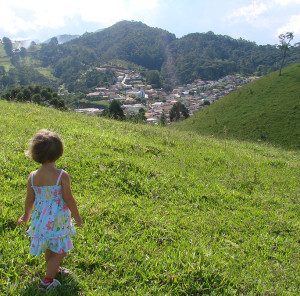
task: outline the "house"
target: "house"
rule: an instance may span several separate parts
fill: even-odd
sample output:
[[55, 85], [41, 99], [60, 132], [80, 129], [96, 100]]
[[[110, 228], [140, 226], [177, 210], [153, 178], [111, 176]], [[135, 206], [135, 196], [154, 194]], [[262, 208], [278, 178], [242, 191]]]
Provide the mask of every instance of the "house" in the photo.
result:
[[121, 76], [121, 75], [117, 77], [117, 82], [122, 82], [122, 81], [124, 78], [124, 76]]
[[134, 96], [141, 98], [145, 98], [145, 92], [143, 88], [139, 88], [141, 89], [133, 89], [132, 91], [128, 91], [125, 93], [129, 96], [132, 95], [136, 95]]
[[158, 118], [147, 118], [146, 122], [147, 120], [147, 123], [152, 124], [154, 124], [158, 122]]
[[91, 115], [94, 116], [98, 115], [102, 113], [104, 109], [92, 108], [84, 108], [80, 109], [75, 109], [75, 112], [87, 115]]
[[141, 104], [134, 104], [132, 105], [124, 105], [122, 106], [125, 112], [130, 114], [134, 114], [139, 113], [139, 110], [142, 109], [140, 108], [145, 109], [145, 106]]
[[96, 97], [101, 95], [101, 92], [92, 92], [94, 93], [89, 93], [85, 96], [88, 97]]

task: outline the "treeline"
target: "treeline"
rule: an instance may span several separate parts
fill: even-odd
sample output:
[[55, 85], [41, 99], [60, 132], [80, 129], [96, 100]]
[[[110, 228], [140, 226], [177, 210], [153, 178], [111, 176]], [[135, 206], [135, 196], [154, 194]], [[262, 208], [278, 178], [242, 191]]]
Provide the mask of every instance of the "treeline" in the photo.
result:
[[55, 92], [49, 87], [37, 86], [31, 85], [26, 86], [21, 86], [12, 88], [1, 96], [1, 99], [4, 99], [8, 101], [26, 102], [30, 102], [35, 103], [42, 106], [50, 107], [54, 107], [58, 109], [66, 109], [65, 103], [63, 99], [58, 96], [57, 92]]

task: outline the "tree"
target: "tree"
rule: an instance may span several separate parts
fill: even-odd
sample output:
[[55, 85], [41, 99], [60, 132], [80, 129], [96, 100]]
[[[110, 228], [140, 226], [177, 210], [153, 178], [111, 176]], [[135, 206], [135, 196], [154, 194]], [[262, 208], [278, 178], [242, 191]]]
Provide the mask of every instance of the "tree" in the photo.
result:
[[6, 37], [3, 37], [2, 41], [3, 41], [4, 48], [8, 56], [12, 57], [13, 55], [13, 47], [12, 43], [10, 39]]
[[21, 46], [20, 52], [20, 56], [21, 58], [25, 58], [27, 54], [26, 48], [22, 47]]
[[161, 126], [165, 126], [167, 122], [167, 118], [164, 112], [163, 111], [160, 117], [159, 122], [159, 123]]
[[31, 92], [30, 89], [25, 87], [23, 91], [24, 100], [29, 101], [31, 96]]
[[285, 59], [287, 51], [292, 47], [291, 43], [292, 39], [293, 41], [294, 35], [292, 32], [288, 32], [284, 34], [280, 34], [278, 38], [279, 38], [279, 43], [278, 48], [280, 49], [281, 53], [281, 61], [279, 73], [279, 76], [281, 76], [281, 73], [282, 69]]
[[129, 120], [134, 122], [137, 123], [145, 123], [146, 119], [144, 110], [143, 112], [140, 112], [134, 115], [129, 116], [128, 118]]
[[0, 73], [1, 77], [3, 75], [5, 75], [5, 67], [4, 66], [0, 66]]
[[152, 85], [153, 88], [161, 88], [162, 86], [162, 78], [158, 70], [152, 70], [147, 73], [146, 78], [147, 83]]
[[24, 101], [24, 96], [23, 92], [20, 91], [20, 93], [19, 91], [16, 97], [16, 100], [19, 101]]
[[121, 103], [117, 100], [112, 100], [110, 104], [108, 109], [109, 109], [108, 115], [113, 118], [119, 120], [123, 120], [125, 117], [123, 109], [121, 107]]
[[35, 104], [40, 104], [41, 100], [41, 95], [39, 94], [34, 94], [32, 97], [32, 102], [37, 103]]
[[15, 55], [12, 55], [11, 59], [11, 63], [15, 66], [18, 66], [19, 65], [20, 57], [18, 54], [13, 54]]
[[183, 119], [185, 119], [189, 117], [189, 112], [185, 106], [180, 102], [176, 102], [173, 106], [169, 112], [170, 119], [171, 123], [173, 121], [179, 121]]

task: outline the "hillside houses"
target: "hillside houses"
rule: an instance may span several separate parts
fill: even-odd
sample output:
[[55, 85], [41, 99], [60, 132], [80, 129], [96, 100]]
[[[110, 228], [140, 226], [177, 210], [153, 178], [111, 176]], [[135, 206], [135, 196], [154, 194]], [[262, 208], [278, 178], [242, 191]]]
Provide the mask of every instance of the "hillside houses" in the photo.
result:
[[[189, 111], [190, 115], [218, 100], [238, 88], [254, 80], [256, 78], [244, 78], [233, 75], [229, 75], [216, 81], [205, 81], [198, 79], [192, 83], [174, 88], [172, 92], [167, 93], [162, 89], [153, 89], [148, 85], [144, 85], [141, 75], [134, 71], [114, 69], [118, 75], [115, 84], [107, 88], [96, 88], [93, 92], [86, 94], [86, 100], [91, 101], [104, 100], [108, 103], [115, 99], [120, 100], [123, 106], [125, 114], [134, 114], [140, 112], [140, 109], [144, 109], [147, 122], [152, 124], [157, 122], [163, 113], [169, 118], [169, 111], [176, 102], [180, 101], [186, 106]], [[90, 114], [98, 114], [99, 112], [91, 110]], [[80, 108], [81, 113], [89, 114], [89, 112], [85, 112]], [[102, 71], [108, 68], [101, 68]]]

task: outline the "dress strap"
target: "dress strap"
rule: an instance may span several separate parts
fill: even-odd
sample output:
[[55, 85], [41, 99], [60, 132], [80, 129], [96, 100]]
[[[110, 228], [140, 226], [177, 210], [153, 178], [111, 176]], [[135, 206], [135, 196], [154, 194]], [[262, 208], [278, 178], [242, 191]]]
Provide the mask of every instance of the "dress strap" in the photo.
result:
[[62, 168], [59, 176], [60, 177], [58, 177], [56, 185], [59, 185], [59, 182], [62, 175], [64, 171]]
[[31, 175], [31, 186], [33, 187], [34, 186], [33, 183], [33, 179], [34, 171]]

